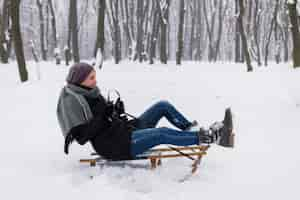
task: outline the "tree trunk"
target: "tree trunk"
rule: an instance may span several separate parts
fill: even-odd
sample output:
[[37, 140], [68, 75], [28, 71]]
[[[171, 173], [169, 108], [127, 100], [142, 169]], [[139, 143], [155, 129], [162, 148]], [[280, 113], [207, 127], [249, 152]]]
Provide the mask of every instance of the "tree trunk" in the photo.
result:
[[297, 0], [294, 0], [295, 3], [288, 3], [289, 17], [290, 15], [291, 28], [293, 43], [293, 62], [294, 68], [299, 67], [300, 67], [300, 40], [299, 29], [299, 25], [297, 15], [297, 11], [296, 6], [297, 4]]
[[110, 4], [111, 16], [112, 20], [112, 24], [111, 24], [113, 32], [112, 33], [114, 49], [114, 55], [115, 63], [117, 64], [120, 62], [121, 58], [121, 37], [119, 21], [119, 1], [117, 0], [111, 1], [113, 0], [111, 0], [109, 6]]
[[[215, 19], [216, 13], [215, 11], [211, 11], [211, 20], [209, 21], [208, 13], [208, 8], [206, 0], [204, 0], [203, 3], [204, 19], [205, 19], [207, 34], [209, 44], [208, 45], [208, 59], [210, 63], [213, 60], [214, 54], [213, 34], [214, 34]], [[218, 4], [217, 3], [217, 1], [215, 0], [213, 1], [214, 5]], [[212, 2], [210, 1], [209, 1], [211, 5]]]
[[202, 58], [202, 53], [204, 48], [202, 47], [204, 42], [202, 41], [203, 33], [203, 28], [202, 24], [203, 24], [202, 20], [201, 3], [203, 1], [200, 1], [196, 0], [196, 5], [197, 3], [196, 9], [197, 7], [196, 12], [197, 13], [196, 16], [197, 21], [196, 26], [197, 26], [196, 33], [196, 59], [200, 61]]
[[183, 31], [184, 19], [185, 7], [184, 0], [180, 0], [180, 5], [179, 20], [178, 31], [177, 35], [178, 45], [176, 55], [176, 63], [177, 65], [181, 65], [181, 61], [183, 53]]
[[[237, 62], [237, 63], [242, 61], [241, 54], [241, 44], [240, 40], [241, 42], [240, 36], [241, 38], [239, 27], [239, 20], [237, 20], [236, 23], [235, 41], [235, 62]], [[239, 0], [235, 0], [235, 14], [238, 15], [239, 13]]]
[[22, 37], [20, 29], [20, 18], [19, 20], [20, 15], [19, 8], [20, 4], [20, 0], [12, 0], [14, 1], [10, 1], [10, 15], [12, 22], [12, 32], [14, 47], [15, 52], [17, 60], [20, 78], [22, 82], [24, 82], [28, 80], [28, 73], [26, 67], [25, 56], [24, 58], [23, 44]]
[[261, 17], [260, 7], [259, 4], [260, 4], [259, 0], [255, 0], [254, 18], [254, 25], [253, 29], [254, 33], [254, 40], [256, 48], [257, 63], [259, 67], [260, 66], [262, 65], [261, 60], [261, 52], [259, 38], [259, 28]]
[[191, 26], [190, 39], [189, 46], [190, 44], [189, 49], [189, 56], [190, 60], [193, 60], [194, 56], [194, 54], [193, 56], [194, 51], [195, 35], [194, 37], [195, 31], [195, 24], [197, 13], [196, 6], [197, 8], [196, 3], [196, 1], [194, 0], [192, 2], [192, 6], [190, 6], [191, 18]]
[[78, 43], [78, 27], [77, 10], [77, 0], [70, 0], [70, 19], [69, 17], [70, 23], [71, 32], [72, 44], [72, 53], [74, 61], [75, 62], [80, 62], [79, 50]]
[[56, 26], [56, 19], [54, 10], [52, 2], [52, 0], [48, 0], [48, 4], [50, 8], [51, 18], [52, 34], [54, 50], [54, 52], [53, 52], [56, 59], [56, 64], [60, 64], [61, 60], [60, 51], [59, 52], [58, 42]]
[[[67, 44], [64, 48], [65, 62], [67, 66], [68, 66], [72, 56], [71, 47], [72, 31], [71, 18], [72, 16], [71, 7], [69, 7], [68, 24], [68, 31], [67, 40]], [[69, 0], [71, 1], [73, 0]], [[71, 2], [70, 3], [71, 5]]]
[[8, 0], [4, 0], [3, 5], [3, 11], [2, 16], [0, 12], [0, 61], [3, 63], [8, 63], [11, 47], [11, 42], [9, 26], [9, 13]]
[[45, 22], [44, 21], [43, 6], [40, 0], [36, 0], [37, 5], [39, 14], [40, 31], [40, 40], [41, 50], [42, 58], [45, 62], [47, 59], [47, 51], [45, 45], [45, 30], [44, 26]]
[[154, 11], [152, 26], [152, 30], [150, 42], [150, 47], [149, 60], [150, 64], [153, 64], [154, 62], [154, 60], [153, 60], [155, 56], [157, 40], [159, 29], [159, 12], [159, 3], [160, 2], [156, 1], [156, 5]]
[[247, 67], [247, 71], [253, 71], [253, 69], [251, 63], [250, 56], [248, 48], [247, 40], [244, 29], [243, 20], [244, 12], [245, 14], [244, 4], [243, 0], [239, 0], [239, 17], [238, 15], [239, 28], [242, 41], [243, 49], [244, 54], [245, 56]]
[[167, 64], [168, 55], [167, 54], [167, 29], [169, 22], [169, 10], [170, 0], [165, 0], [165, 4], [163, 8], [160, 8], [161, 13], [160, 24], [161, 41], [160, 44], [160, 59], [161, 63], [166, 64]]
[[137, 40], [136, 49], [136, 54], [134, 60], [139, 59], [139, 62], [142, 62], [143, 60], [142, 54], [144, 50], [143, 47], [143, 37], [144, 33], [143, 28], [143, 17], [142, 19], [143, 14], [144, 0], [138, 0], [137, 3], [137, 10], [136, 14], [137, 18], [137, 37], [136, 42]]
[[219, 3], [219, 16], [218, 31], [218, 35], [217, 39], [215, 43], [213, 57], [213, 61], [216, 62], [219, 54], [220, 52], [220, 44], [223, 33], [223, 22], [225, 15], [226, 12], [228, 7], [228, 1], [226, 1], [226, 4], [224, 8], [223, 5], [223, 0], [221, 0]]
[[100, 47], [102, 55], [103, 57], [104, 55], [104, 47], [105, 39], [104, 34], [105, 28], [104, 24], [105, 20], [105, 13], [106, 5], [105, 0], [98, 0], [98, 11], [97, 28], [97, 34], [96, 43], [94, 51], [94, 55], [96, 58], [97, 51]]
[[275, 7], [272, 20], [271, 19], [271, 23], [269, 32], [266, 45], [265, 50], [265, 66], [269, 65], [268, 64], [268, 61], [269, 47], [272, 33], [274, 29], [273, 27], [276, 26], [277, 22], [276, 23], [277, 17], [279, 6], [279, 0], [276, 0]]
[[133, 59], [133, 51], [134, 47], [133, 43], [134, 37], [133, 28], [133, 24], [131, 24], [131, 21], [133, 20], [129, 20], [133, 17], [130, 18], [129, 13], [129, 7], [128, 0], [125, 0], [125, 6], [124, 4], [125, 10], [125, 14], [126, 18], [124, 19], [126, 19], [125, 32], [127, 32], [128, 42], [128, 48], [129, 58], [132, 59]]
[[2, 19], [3, 18], [0, 12], [0, 59], [2, 63], [8, 63], [7, 48], [6, 44], [6, 40], [5, 31], [3, 25], [4, 27], [4, 22], [3, 24]]

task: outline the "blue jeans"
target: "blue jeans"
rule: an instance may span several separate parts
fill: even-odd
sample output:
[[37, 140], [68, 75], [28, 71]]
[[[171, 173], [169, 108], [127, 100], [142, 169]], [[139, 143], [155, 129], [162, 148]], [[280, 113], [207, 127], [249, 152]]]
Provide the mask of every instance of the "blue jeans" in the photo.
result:
[[[131, 154], [133, 158], [137, 155], [142, 153], [157, 145], [164, 144], [169, 144], [181, 146], [199, 144], [199, 140], [197, 131], [181, 131], [191, 125], [191, 122], [186, 119], [174, 106], [167, 101], [160, 101], [155, 104], [145, 111], [142, 115], [138, 117], [139, 121], [138, 130], [133, 131], [131, 138]], [[158, 128], [154, 128], [162, 117], [166, 117], [168, 121], [181, 130], [178, 130], [164, 127]]]

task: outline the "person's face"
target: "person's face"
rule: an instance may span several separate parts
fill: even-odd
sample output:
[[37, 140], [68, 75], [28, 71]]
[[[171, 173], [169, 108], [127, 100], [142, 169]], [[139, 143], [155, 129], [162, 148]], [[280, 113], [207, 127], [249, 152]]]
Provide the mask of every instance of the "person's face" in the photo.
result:
[[95, 87], [97, 83], [96, 78], [96, 71], [94, 70], [92, 70], [87, 77], [81, 84], [82, 85], [88, 87], [93, 88]]

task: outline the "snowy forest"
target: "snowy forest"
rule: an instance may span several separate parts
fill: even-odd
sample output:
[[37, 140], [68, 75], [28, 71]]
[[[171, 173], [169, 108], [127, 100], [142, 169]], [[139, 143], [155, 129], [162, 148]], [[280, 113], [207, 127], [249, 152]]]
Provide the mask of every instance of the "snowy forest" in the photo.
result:
[[[232, 200], [299, 200], [300, 160], [299, 152], [300, 130], [300, 0], [0, 0], [0, 83], [1, 87], [0, 110], [1, 133], [0, 146], [0, 178], [1, 198], [5, 200], [103, 199], [120, 200], [189, 200], [193, 199]], [[106, 159], [99, 148], [110, 154], [128, 153], [139, 146], [148, 146], [136, 158], [124, 160]], [[67, 134], [62, 128], [62, 120], [75, 124]], [[79, 120], [79, 116], [86, 118], [86, 122]]]
[[17, 60], [22, 81], [27, 80], [26, 60], [45, 61], [55, 61], [57, 65], [64, 61], [67, 66], [71, 60], [78, 62], [84, 59], [90, 60], [99, 56], [105, 60], [112, 59], [117, 64], [123, 60], [130, 60], [134, 62], [145, 62], [151, 64], [158, 62], [165, 64], [171, 60], [176, 60], [176, 64], [179, 65], [186, 60], [215, 62], [224, 61], [228, 62], [245, 63], [246, 71], [252, 71], [254, 63], [260, 66], [268, 66], [269, 60], [277, 63], [293, 61], [295, 67], [300, 66], [300, 43], [297, 0], [174, 0], [83, 0], [0, 0], [0, 55], [2, 63], [7, 63], [11, 60]]

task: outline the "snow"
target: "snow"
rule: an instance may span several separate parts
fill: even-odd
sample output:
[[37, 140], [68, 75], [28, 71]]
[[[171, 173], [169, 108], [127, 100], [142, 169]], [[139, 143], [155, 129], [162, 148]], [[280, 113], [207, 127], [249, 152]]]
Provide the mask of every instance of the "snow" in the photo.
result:
[[55, 49], [54, 47], [54, 53], [55, 55], [59, 55], [61, 53], [60, 49], [56, 47]]
[[[128, 112], [137, 116], [153, 103], [162, 99], [169, 100], [190, 119], [196, 119], [201, 125], [206, 126], [223, 118], [225, 108], [231, 106], [234, 116], [236, 138], [236, 148], [227, 149], [214, 145], [208, 150], [208, 155], [204, 158], [199, 171], [186, 182], [181, 183], [177, 182], [189, 172], [191, 163], [187, 158], [164, 160], [162, 166], [154, 171], [148, 170], [149, 163], [145, 161], [128, 162], [125, 166], [107, 166], [102, 169], [89, 167], [78, 162], [79, 158], [86, 158], [92, 150], [91, 145], [81, 146], [75, 143], [71, 145], [68, 157], [63, 152], [63, 139], [56, 117], [56, 105], [58, 96], [69, 68], [63, 65], [57, 66], [51, 62], [40, 62], [42, 78], [39, 82], [36, 76], [34, 62], [27, 62], [30, 81], [22, 84], [19, 80], [16, 63], [5, 65], [0, 63], [1, 85], [1, 120], [2, 136], [0, 142], [1, 169], [0, 173], [1, 199], [8, 199], [116, 199], [208, 199], [273, 199], [299, 199], [298, 185], [300, 177], [300, 158], [298, 151], [300, 136], [300, 69], [291, 69], [291, 64], [283, 64], [277, 65], [271, 62], [269, 67], [255, 68], [255, 72], [247, 73], [245, 64], [219, 63], [214, 64], [190, 62], [183, 62], [183, 66], [176, 66], [174, 62], [169, 62], [167, 66], [158, 64], [152, 65], [123, 61], [119, 66], [110, 61], [105, 61], [101, 72], [97, 67], [98, 86], [106, 97], [109, 89], [117, 89], [121, 94]], [[160, 126], [172, 126], [165, 120], [161, 120]]]
[[103, 60], [103, 56], [101, 50], [101, 48], [98, 48], [97, 51], [95, 61], [94, 60], [95, 65], [93, 66], [100, 68], [102, 68]]
[[287, 0], [287, 4], [295, 4], [296, 3], [295, 0]]

